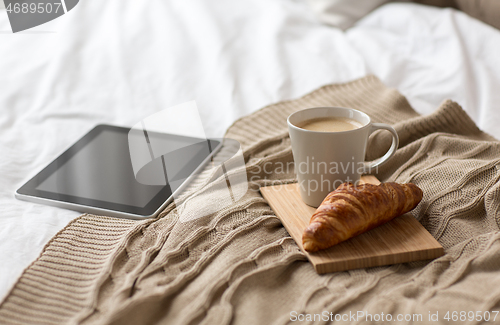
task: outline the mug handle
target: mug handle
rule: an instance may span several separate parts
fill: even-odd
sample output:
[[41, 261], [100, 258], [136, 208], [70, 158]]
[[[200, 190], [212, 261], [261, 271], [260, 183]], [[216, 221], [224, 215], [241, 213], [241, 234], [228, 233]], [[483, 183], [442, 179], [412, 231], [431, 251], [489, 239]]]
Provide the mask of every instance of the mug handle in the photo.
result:
[[386, 162], [390, 158], [393, 156], [399, 144], [399, 138], [397, 133], [395, 129], [391, 126], [387, 124], [381, 123], [373, 123], [370, 130], [369, 135], [375, 131], [381, 129], [387, 130], [387, 131], [391, 132], [392, 136], [392, 144], [389, 150], [382, 157], [375, 160], [371, 162], [364, 162], [364, 169], [363, 174], [371, 174], [371, 169], [379, 166]]

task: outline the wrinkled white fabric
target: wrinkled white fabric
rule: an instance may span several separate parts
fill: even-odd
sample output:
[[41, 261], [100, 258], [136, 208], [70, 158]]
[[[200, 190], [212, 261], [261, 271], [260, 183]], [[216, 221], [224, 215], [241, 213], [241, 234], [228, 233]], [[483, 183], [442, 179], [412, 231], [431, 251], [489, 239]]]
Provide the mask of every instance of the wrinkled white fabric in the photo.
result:
[[500, 90], [500, 31], [459, 11], [411, 4], [391, 4], [380, 8], [359, 22], [356, 27], [347, 31], [350, 42], [364, 58], [367, 71], [378, 76], [387, 85], [396, 88], [406, 96], [414, 108], [421, 114], [431, 113], [436, 108], [436, 104], [446, 99], [451, 99], [459, 103], [467, 112], [481, 129], [500, 139]]
[[80, 213], [16, 200], [14, 196], [15, 190], [95, 125], [101, 123], [130, 126], [166, 107], [196, 99], [207, 136], [222, 136], [226, 128], [236, 119], [274, 102], [299, 97], [325, 84], [343, 82], [374, 74], [389, 86], [397, 88], [420, 113], [429, 113], [448, 97], [459, 102], [481, 128], [500, 138], [498, 101], [500, 94], [500, 32], [457, 11], [406, 4], [388, 4], [371, 13], [346, 32], [320, 24], [304, 2], [288, 0], [268, 1], [178, 1], [82, 0], [72, 11], [58, 19], [25, 32], [11, 34], [5, 9], [0, 11], [0, 297], [4, 296], [22, 272], [39, 254], [51, 237]]

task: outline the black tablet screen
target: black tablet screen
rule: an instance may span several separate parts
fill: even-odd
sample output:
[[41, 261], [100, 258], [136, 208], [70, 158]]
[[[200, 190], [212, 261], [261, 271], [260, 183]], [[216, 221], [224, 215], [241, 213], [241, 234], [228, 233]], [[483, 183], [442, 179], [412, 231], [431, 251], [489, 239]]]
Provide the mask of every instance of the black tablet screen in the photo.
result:
[[171, 153], [163, 155], [161, 159], [165, 173], [158, 173], [158, 179], [163, 179], [163, 185], [161, 181], [153, 185], [144, 184], [138, 181], [134, 172], [129, 146], [129, 129], [120, 127], [105, 125], [99, 125], [93, 129], [55, 160], [18, 190], [19, 194], [30, 197], [34, 197], [92, 207], [123, 212], [138, 215], [152, 215], [177, 189], [213, 152], [220, 145], [220, 141], [199, 139], [167, 134], [150, 132], [148, 140], [160, 149]]
[[144, 207], [164, 187], [140, 184], [135, 178], [131, 162], [127, 137], [120, 133], [109, 130], [103, 130], [89, 143], [80, 150], [40, 184], [35, 188], [39, 190], [67, 194], [67, 195], [140, 207]]

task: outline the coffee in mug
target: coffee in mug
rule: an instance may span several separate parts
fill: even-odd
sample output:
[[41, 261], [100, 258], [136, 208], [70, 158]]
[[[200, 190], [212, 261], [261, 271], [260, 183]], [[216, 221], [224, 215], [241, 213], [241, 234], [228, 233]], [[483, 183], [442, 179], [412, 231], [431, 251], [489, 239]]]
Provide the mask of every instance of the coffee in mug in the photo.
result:
[[353, 119], [341, 117], [329, 117], [325, 118], [318, 118], [305, 121], [298, 126], [301, 128], [312, 131], [323, 132], [338, 132], [347, 131], [359, 128], [363, 126], [361, 123]]
[[[360, 111], [354, 109], [338, 107], [316, 107], [295, 112], [288, 117], [288, 126], [291, 142], [295, 170], [298, 179], [300, 195], [305, 203], [314, 207], [318, 207], [326, 196], [329, 193], [345, 182], [355, 183], [359, 181], [362, 174], [369, 174], [375, 168], [379, 166], [389, 159], [397, 149], [399, 141], [397, 133], [390, 125], [379, 123], [373, 123], [368, 115]], [[371, 162], [365, 162], [365, 155], [369, 134], [380, 129], [388, 130], [392, 135], [393, 139], [390, 149], [384, 156]]]

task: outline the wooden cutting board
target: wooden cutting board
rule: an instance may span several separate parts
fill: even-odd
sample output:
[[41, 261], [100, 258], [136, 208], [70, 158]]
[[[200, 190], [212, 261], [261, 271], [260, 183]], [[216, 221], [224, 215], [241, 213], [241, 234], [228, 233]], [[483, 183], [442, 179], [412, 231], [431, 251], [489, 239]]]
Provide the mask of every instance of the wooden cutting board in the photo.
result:
[[[413, 217], [407, 214], [396, 218], [386, 224], [325, 250], [314, 253], [309, 253], [304, 250], [302, 244], [302, 232], [308, 225], [311, 217], [316, 209], [305, 204], [302, 200], [299, 193], [298, 184], [289, 184], [276, 186], [262, 187], [260, 191], [280, 220], [288, 232], [308, 258], [318, 274], [361, 268], [394, 264], [435, 258], [444, 255], [444, 249], [423, 226]], [[379, 184], [379, 180], [372, 176], [363, 176], [361, 182]]]

